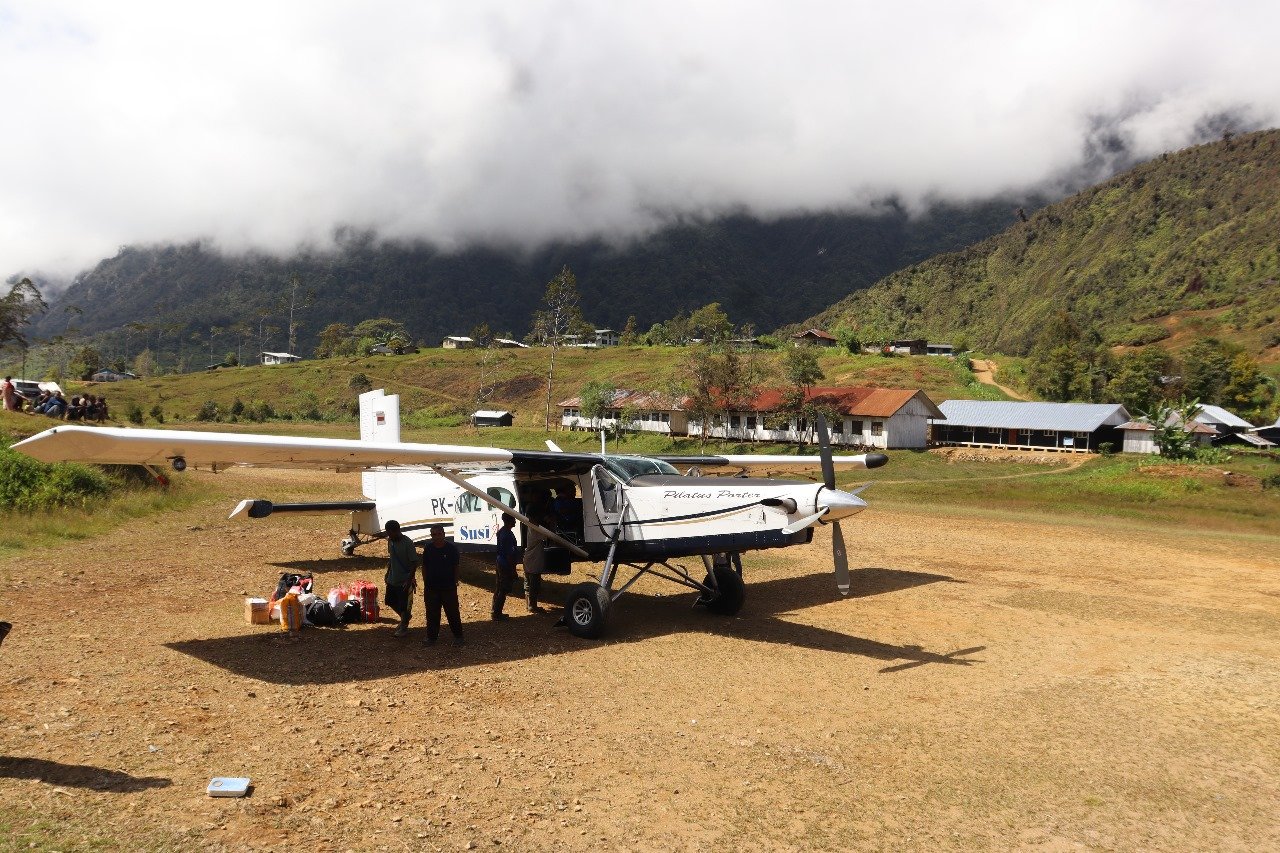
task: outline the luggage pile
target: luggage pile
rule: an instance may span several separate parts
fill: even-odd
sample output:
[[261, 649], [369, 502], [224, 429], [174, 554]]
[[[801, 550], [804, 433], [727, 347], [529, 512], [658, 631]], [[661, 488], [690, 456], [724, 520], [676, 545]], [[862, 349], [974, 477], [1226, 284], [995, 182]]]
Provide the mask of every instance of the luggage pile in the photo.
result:
[[314, 578], [312, 574], [282, 573], [271, 599], [246, 598], [246, 620], [253, 624], [267, 624], [278, 621], [281, 630], [293, 634], [305, 627], [338, 627], [365, 622], [375, 622], [379, 619], [378, 586], [362, 580], [354, 581], [350, 586], [340, 585], [329, 590], [327, 596], [321, 597], [314, 592]]

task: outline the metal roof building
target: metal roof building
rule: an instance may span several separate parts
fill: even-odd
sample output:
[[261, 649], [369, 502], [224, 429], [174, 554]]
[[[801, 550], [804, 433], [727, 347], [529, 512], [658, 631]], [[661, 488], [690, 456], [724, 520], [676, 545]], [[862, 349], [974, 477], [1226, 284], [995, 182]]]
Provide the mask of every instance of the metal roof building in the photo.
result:
[[1081, 452], [1097, 450], [1101, 443], [1110, 443], [1119, 450], [1124, 437], [1118, 428], [1131, 419], [1123, 404], [1109, 404], [950, 400], [942, 402], [938, 407], [946, 417], [946, 424], [934, 422], [932, 439], [935, 444], [955, 444], [1007, 448], [1050, 449]]

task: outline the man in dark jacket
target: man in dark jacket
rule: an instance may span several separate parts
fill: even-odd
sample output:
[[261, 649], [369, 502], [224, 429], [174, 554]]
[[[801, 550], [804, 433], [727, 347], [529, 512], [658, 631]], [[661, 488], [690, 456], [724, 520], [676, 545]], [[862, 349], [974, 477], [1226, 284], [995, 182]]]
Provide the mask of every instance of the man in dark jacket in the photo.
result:
[[413, 541], [402, 534], [400, 524], [394, 520], [388, 520], [385, 525], [389, 557], [387, 570], [384, 577], [386, 606], [399, 615], [400, 621], [394, 636], [402, 637], [407, 635], [411, 616], [412, 597], [416, 583], [416, 573], [418, 565], [417, 551]]
[[491, 618], [496, 621], [510, 618], [503, 612], [506, 599], [510, 593], [517, 575], [516, 566], [519, 558], [517, 542], [513, 530], [515, 519], [511, 516], [504, 513], [502, 519], [503, 527], [497, 532], [496, 576]]
[[446, 541], [443, 524], [436, 524], [431, 527], [431, 539], [423, 548], [422, 563], [424, 600], [427, 610], [427, 635], [423, 642], [428, 645], [434, 644], [439, 635], [442, 608], [447, 617], [455, 645], [463, 645], [463, 636], [457, 587], [458, 583], [459, 552], [453, 543]]

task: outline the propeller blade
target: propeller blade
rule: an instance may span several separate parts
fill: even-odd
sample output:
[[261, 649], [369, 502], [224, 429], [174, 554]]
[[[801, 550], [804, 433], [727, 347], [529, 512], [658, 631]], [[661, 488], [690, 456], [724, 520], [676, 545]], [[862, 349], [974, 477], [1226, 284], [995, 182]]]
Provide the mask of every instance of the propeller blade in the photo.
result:
[[845, 544], [840, 522], [836, 521], [831, 523], [832, 529], [832, 544], [835, 576], [840, 595], [847, 596], [850, 591], [851, 583]]
[[789, 524], [782, 528], [783, 532], [789, 535], [805, 529], [816, 523], [829, 512], [829, 508], [824, 506], [817, 513], [797, 520]]
[[835, 489], [835, 472], [830, 441], [830, 434], [825, 416], [819, 411], [816, 421], [820, 452], [821, 466], [824, 484], [829, 489]]

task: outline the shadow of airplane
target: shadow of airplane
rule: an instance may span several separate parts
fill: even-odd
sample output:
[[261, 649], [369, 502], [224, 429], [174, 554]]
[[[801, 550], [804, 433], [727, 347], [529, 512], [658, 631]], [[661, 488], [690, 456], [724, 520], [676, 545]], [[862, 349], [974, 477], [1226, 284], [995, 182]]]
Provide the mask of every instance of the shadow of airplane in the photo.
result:
[[[305, 631], [301, 642], [292, 642], [280, 633], [256, 633], [168, 643], [169, 648], [243, 676], [278, 684], [330, 684], [377, 679], [414, 671], [468, 667], [579, 651], [593, 643], [572, 637], [567, 631], [550, 629], [558, 613], [518, 615], [502, 623], [487, 619], [465, 622], [466, 648], [424, 649], [417, 639], [418, 631], [409, 639], [393, 638], [390, 631], [343, 631], [319, 629]], [[604, 643], [631, 643], [682, 632], [694, 632], [861, 656], [894, 664], [879, 671], [889, 673], [927, 664], [968, 665], [981, 662], [966, 657], [986, 648], [982, 646], [944, 654], [926, 651], [921, 646], [893, 645], [779, 618], [782, 614], [832, 602], [836, 595], [828, 572], [748, 584], [747, 604], [737, 618], [725, 619], [692, 607], [693, 593], [680, 591], [669, 595], [627, 592], [610, 616], [611, 626]], [[851, 597], [868, 597], [940, 582], [963, 583], [944, 575], [866, 567], [852, 572]], [[463, 559], [462, 581], [492, 589], [492, 573], [481, 569], [476, 561]], [[543, 601], [561, 601], [575, 582], [544, 576]]]
[[123, 772], [86, 765], [72, 765], [44, 759], [0, 756], [0, 778], [30, 779], [56, 785], [91, 789], [101, 791], [124, 793], [167, 787], [172, 784], [171, 779], [159, 777], [135, 777]]
[[386, 569], [387, 559], [385, 555], [379, 557], [364, 555], [349, 557], [340, 557], [311, 560], [280, 561], [268, 563], [285, 571], [300, 574], [312, 573], [317, 575], [327, 572], [349, 572], [358, 571], [376, 574], [379, 578]]

